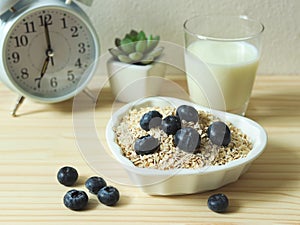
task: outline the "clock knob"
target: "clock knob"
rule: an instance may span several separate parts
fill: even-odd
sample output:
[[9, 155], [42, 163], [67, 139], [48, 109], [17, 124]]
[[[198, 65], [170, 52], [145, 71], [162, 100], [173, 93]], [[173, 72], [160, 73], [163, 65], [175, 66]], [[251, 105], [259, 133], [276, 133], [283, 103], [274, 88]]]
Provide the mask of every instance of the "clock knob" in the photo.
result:
[[0, 7], [0, 15], [1, 15], [13, 7], [16, 3], [20, 1], [21, 0], [1, 0]]

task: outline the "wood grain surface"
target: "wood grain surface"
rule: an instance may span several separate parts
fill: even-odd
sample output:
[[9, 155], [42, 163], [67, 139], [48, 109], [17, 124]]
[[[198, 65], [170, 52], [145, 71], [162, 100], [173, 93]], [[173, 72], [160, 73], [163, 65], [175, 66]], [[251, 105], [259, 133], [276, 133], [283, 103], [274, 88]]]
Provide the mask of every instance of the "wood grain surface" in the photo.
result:
[[[66, 209], [62, 202], [63, 195], [70, 189], [59, 184], [56, 179], [56, 174], [59, 168], [65, 165], [71, 165], [78, 169], [80, 176], [75, 188], [86, 190], [84, 186], [85, 180], [96, 173], [79, 151], [74, 132], [74, 122], [72, 110], [73, 100], [55, 104], [41, 104], [26, 100], [18, 112], [19, 116], [15, 118], [10, 117], [9, 112], [16, 98], [16, 94], [7, 89], [4, 85], [0, 85], [0, 225], [19, 224], [70, 224], [74, 225], [91, 224], [255, 224], [300, 224], [300, 100], [300, 76], [258, 76], [256, 80], [248, 111], [246, 116], [261, 124], [267, 131], [269, 140], [265, 152], [254, 162], [249, 170], [236, 182], [214, 191], [190, 195], [176, 196], [150, 196], [142, 192], [139, 188], [123, 185], [110, 181], [108, 182], [117, 187], [122, 195], [119, 204], [114, 207], [108, 207], [99, 203], [96, 197], [89, 194], [90, 202], [87, 210], [80, 212], [76, 212]], [[114, 103], [110, 88], [106, 85], [102, 90], [95, 108], [95, 121], [100, 140], [105, 143], [104, 129], [112, 111], [112, 107], [121, 103]], [[214, 213], [207, 208], [207, 199], [212, 193], [224, 192], [230, 199], [230, 206], [228, 212], [223, 214]], [[181, 97], [185, 94], [186, 83], [183, 76], [166, 80], [163, 91], [165, 95]], [[91, 89], [95, 95], [99, 91], [91, 83]]]

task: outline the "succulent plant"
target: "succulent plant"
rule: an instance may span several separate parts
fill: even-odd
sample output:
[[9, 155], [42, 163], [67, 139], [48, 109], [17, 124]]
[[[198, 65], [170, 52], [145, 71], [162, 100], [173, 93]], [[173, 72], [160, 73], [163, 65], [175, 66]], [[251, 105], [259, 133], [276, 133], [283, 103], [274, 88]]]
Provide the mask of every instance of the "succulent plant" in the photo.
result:
[[158, 36], [153, 37], [152, 35], [146, 36], [145, 32], [143, 31], [138, 32], [132, 29], [131, 32], [125, 35], [124, 39], [116, 38], [115, 41], [116, 48], [110, 48], [109, 51], [115, 59], [125, 63], [132, 64], [145, 65], [150, 64], [157, 58], [162, 54], [164, 47], [157, 47], [160, 37]]

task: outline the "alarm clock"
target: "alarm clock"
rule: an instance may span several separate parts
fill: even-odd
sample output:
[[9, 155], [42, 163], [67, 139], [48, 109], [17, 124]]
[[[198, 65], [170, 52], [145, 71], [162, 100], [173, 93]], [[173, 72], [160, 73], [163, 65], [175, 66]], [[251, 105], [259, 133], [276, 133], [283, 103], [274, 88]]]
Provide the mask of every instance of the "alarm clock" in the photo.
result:
[[6, 2], [15, 3], [7, 11], [1, 9], [0, 23], [0, 77], [3, 83], [21, 96], [18, 100], [12, 114], [15, 115], [17, 109], [25, 97], [43, 103], [51, 103], [63, 101], [71, 98], [84, 89], [92, 78], [96, 68], [96, 61], [101, 52], [97, 35], [88, 17], [82, 9], [75, 3], [71, 1], [57, 0], [27, 0], [11, 1], [5, 0]]

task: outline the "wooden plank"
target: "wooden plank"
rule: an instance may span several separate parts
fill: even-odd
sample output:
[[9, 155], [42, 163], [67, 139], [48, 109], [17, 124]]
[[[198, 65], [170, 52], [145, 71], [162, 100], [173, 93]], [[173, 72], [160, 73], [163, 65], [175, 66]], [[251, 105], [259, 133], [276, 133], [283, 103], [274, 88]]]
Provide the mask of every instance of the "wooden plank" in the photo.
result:
[[[56, 224], [133, 224], [234, 224], [249, 223], [300, 224], [300, 182], [299, 178], [300, 170], [300, 141], [300, 76], [258, 76], [256, 80], [248, 111], [247, 116], [258, 122], [266, 129], [269, 139], [267, 149], [253, 164], [247, 173], [236, 182], [216, 190], [198, 194], [179, 196], [150, 196], [144, 193], [138, 188], [123, 185], [109, 181], [109, 183], [117, 186], [121, 194], [120, 203], [115, 207], [107, 207], [99, 204], [95, 196], [90, 195], [91, 203], [87, 211], [75, 212], [66, 209], [62, 203], [62, 198], [65, 192], [70, 189], [59, 184], [56, 180], [56, 173], [61, 166], [71, 165], [77, 168], [80, 174], [80, 178], [76, 188], [83, 189], [85, 180], [96, 173], [84, 159], [77, 145], [72, 114], [72, 100], [56, 104], [45, 105], [26, 100], [20, 110], [20, 117], [12, 118], [9, 114], [9, 110], [12, 106], [16, 97], [15, 94], [1, 84], [0, 91], [0, 225], [37, 224], [43, 225]], [[105, 142], [105, 127], [113, 108], [121, 104], [114, 102], [109, 87], [106, 85], [101, 92], [98, 102], [95, 106], [95, 126], [100, 142]], [[217, 214], [210, 211], [205, 204], [209, 195], [217, 192], [222, 192], [228, 195], [230, 200], [229, 212], [225, 214]], [[183, 96], [186, 91], [186, 82], [183, 76], [176, 76], [167, 78], [164, 93], [170, 96]], [[91, 88], [94, 93], [98, 92], [96, 83], [92, 83]], [[88, 132], [85, 138], [89, 139]], [[90, 128], [86, 127], [87, 133]]]

